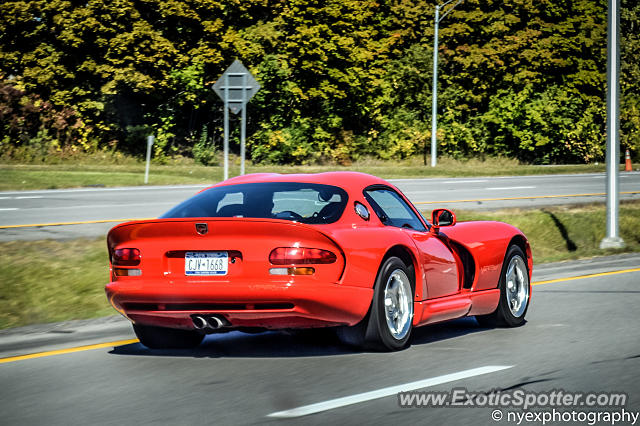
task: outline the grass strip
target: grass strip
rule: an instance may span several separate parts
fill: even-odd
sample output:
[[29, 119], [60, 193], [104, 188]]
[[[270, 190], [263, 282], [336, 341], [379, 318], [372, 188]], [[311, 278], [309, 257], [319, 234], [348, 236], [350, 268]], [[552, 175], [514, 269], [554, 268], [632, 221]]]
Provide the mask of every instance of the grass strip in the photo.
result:
[[3, 254], [0, 258], [0, 329], [25, 325], [97, 317], [111, 315], [115, 313], [108, 303], [104, 292], [104, 286], [109, 280], [107, 248], [105, 238], [87, 240], [83, 239], [60, 241], [43, 240], [39, 241], [16, 241], [0, 243], [0, 248]]
[[537, 209], [509, 209], [490, 211], [456, 210], [458, 220], [466, 221], [473, 220], [494, 220], [509, 223], [519, 228], [528, 238], [532, 248], [534, 263], [542, 263], [569, 260], [627, 252], [640, 252], [640, 201], [630, 201], [621, 203], [619, 212], [620, 218], [620, 233], [626, 244], [623, 250], [601, 250], [598, 246], [606, 234], [606, 210], [604, 204], [592, 204], [577, 206], [560, 206]]
[[[0, 329], [30, 324], [89, 318], [115, 314], [105, 298], [104, 285], [109, 281], [106, 244], [103, 238], [66, 241], [17, 241], [0, 243], [0, 312]], [[508, 222], [520, 228], [530, 239], [535, 263], [575, 259], [624, 252], [640, 251], [640, 202], [627, 202], [620, 206], [620, 231], [628, 247], [622, 250], [600, 250], [598, 246], [605, 233], [605, 209], [601, 204], [576, 207], [553, 207], [536, 210], [510, 209], [492, 212], [461, 210], [456, 211], [459, 220], [496, 220]]]

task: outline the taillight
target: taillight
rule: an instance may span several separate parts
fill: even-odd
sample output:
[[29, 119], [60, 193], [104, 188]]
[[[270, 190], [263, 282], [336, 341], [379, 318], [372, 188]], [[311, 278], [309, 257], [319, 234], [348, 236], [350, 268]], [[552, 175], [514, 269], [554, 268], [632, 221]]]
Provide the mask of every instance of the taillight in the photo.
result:
[[279, 247], [271, 251], [269, 258], [270, 262], [275, 265], [315, 264], [330, 264], [336, 262], [336, 255], [330, 251], [314, 248]]
[[113, 272], [116, 277], [127, 276], [140, 276], [142, 275], [142, 271], [140, 269], [128, 268], [113, 268]]
[[315, 269], [312, 267], [280, 267], [276, 268], [270, 268], [269, 272], [272, 275], [312, 275], [315, 273]]
[[140, 264], [141, 257], [140, 250], [136, 248], [121, 248], [113, 250], [112, 261], [112, 265], [117, 266], [136, 266]]

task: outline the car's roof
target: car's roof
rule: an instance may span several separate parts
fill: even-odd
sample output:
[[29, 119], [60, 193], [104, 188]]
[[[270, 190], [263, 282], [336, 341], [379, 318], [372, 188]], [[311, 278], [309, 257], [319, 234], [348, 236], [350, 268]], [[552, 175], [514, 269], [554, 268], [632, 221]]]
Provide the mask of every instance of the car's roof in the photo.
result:
[[391, 185], [384, 180], [375, 176], [358, 172], [339, 171], [335, 172], [326, 172], [314, 174], [289, 174], [263, 173], [251, 174], [235, 177], [219, 183], [213, 186], [221, 186], [251, 183], [280, 182], [293, 182], [322, 184], [338, 186], [348, 191], [360, 191], [365, 187], [378, 184], [387, 185]]

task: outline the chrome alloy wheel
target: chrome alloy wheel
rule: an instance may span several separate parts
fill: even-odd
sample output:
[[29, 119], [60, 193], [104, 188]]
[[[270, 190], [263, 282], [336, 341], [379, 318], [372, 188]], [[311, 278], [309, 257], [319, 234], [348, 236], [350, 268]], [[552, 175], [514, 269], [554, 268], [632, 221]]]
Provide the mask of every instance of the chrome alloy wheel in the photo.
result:
[[520, 255], [514, 255], [511, 259], [506, 270], [505, 277], [506, 286], [505, 297], [510, 310], [514, 317], [518, 318], [523, 315], [526, 309], [529, 297], [530, 288], [527, 270], [525, 262]]
[[413, 298], [410, 280], [404, 271], [400, 269], [396, 269], [390, 275], [386, 283], [384, 291], [384, 307], [386, 322], [389, 330], [394, 339], [400, 340], [407, 336], [410, 330], [413, 317]]

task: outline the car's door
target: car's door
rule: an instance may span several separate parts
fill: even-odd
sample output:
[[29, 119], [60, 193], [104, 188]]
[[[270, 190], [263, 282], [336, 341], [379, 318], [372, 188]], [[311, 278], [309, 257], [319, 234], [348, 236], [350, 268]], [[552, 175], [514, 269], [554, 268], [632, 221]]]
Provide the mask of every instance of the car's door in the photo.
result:
[[423, 281], [426, 285], [425, 298], [430, 299], [441, 297], [457, 293], [459, 289], [459, 280], [457, 264], [454, 256], [449, 248], [435, 235], [429, 232], [422, 221], [402, 196], [390, 187], [382, 186], [374, 186], [365, 189], [365, 196], [376, 214], [384, 225], [402, 228], [412, 239], [420, 254], [424, 273]]

